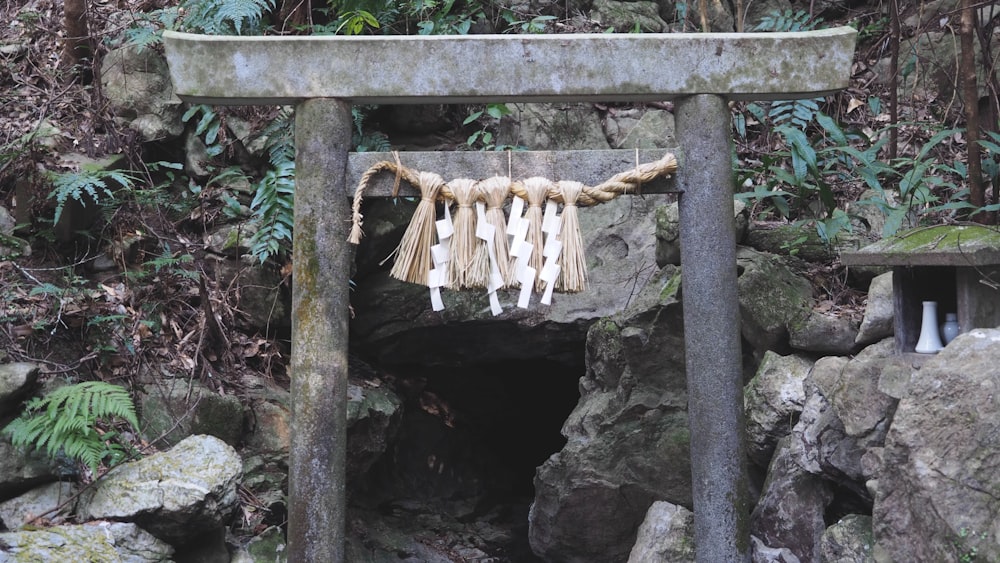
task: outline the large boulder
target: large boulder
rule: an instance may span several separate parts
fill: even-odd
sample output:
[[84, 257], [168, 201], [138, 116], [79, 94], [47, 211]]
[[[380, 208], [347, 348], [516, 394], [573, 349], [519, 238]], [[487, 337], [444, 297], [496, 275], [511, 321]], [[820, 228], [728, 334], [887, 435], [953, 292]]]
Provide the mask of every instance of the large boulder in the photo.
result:
[[509, 145], [526, 147], [531, 150], [545, 150], [604, 149], [609, 148], [598, 114], [591, 104], [528, 103], [528, 104], [511, 104], [517, 127], [504, 127], [498, 135], [498, 142]]
[[157, 453], [138, 461], [123, 464], [113, 468], [82, 500], [77, 512], [85, 519], [110, 519], [134, 522], [165, 541], [174, 542], [223, 527], [228, 521], [237, 505], [237, 484], [242, 472], [242, 463], [236, 451], [220, 439], [205, 435], [187, 437], [168, 451]]
[[179, 137], [185, 128], [181, 119], [183, 111], [180, 100], [175, 97], [166, 61], [156, 49], [142, 49], [135, 47], [123, 47], [110, 51], [104, 58], [101, 71], [102, 90], [116, 115], [141, 135], [144, 141], [167, 140]]
[[37, 364], [22, 362], [13, 362], [15, 363], [0, 364], [0, 414], [0, 427], [4, 426], [9, 419], [17, 412], [16, 405], [32, 391], [38, 380], [39, 367]]
[[743, 337], [751, 346], [756, 356], [760, 358], [767, 349], [786, 354], [790, 350], [788, 342], [790, 324], [810, 314], [813, 301], [811, 284], [807, 279], [795, 272], [786, 259], [775, 255], [758, 252], [748, 248], [737, 248], [737, 258], [740, 275], [738, 279], [739, 303], [741, 318], [741, 332]]
[[861, 345], [871, 344], [894, 334], [894, 317], [892, 273], [888, 272], [874, 277], [870, 283], [863, 318], [856, 338], [855, 343]]
[[820, 539], [825, 530], [824, 513], [833, 496], [830, 483], [818, 476], [805, 471], [798, 463], [797, 456], [791, 445], [792, 436], [786, 436], [779, 442], [769, 470], [761, 498], [755, 508], [751, 518], [751, 533], [769, 547], [786, 549], [802, 561], [818, 561]]
[[828, 527], [821, 537], [820, 546], [820, 560], [824, 563], [870, 563], [874, 561], [873, 554], [874, 542], [872, 532], [872, 518], [866, 515], [850, 514]]
[[749, 459], [761, 467], [767, 467], [778, 441], [790, 433], [805, 403], [806, 397], [804, 383], [813, 365], [813, 361], [798, 355], [783, 356], [767, 351], [764, 356], [755, 376], [744, 388], [747, 438], [747, 451]]
[[535, 499], [529, 515], [529, 538], [533, 551], [547, 559], [571, 562], [624, 561], [633, 545], [637, 528], [655, 499], [691, 506], [686, 382], [681, 308], [678, 298], [679, 274], [674, 267], [661, 269], [624, 314], [595, 323], [587, 336], [587, 371], [580, 383], [581, 399], [562, 429], [568, 441], [562, 450], [548, 459], [538, 470], [535, 480]]
[[[30, 531], [20, 531], [0, 534], [0, 561], [61, 562], [142, 563], [170, 563], [175, 549], [132, 523], [114, 522], [92, 522], [81, 525], [60, 526]], [[9, 560], [6, 554], [12, 555]]]
[[910, 384], [908, 392], [900, 401], [886, 439], [873, 511], [877, 561], [1000, 561], [1000, 434], [996, 430], [1000, 415], [1000, 329], [975, 329], [956, 338], [941, 352], [927, 361]]
[[234, 395], [223, 395], [214, 392], [198, 381], [179, 377], [164, 377], [155, 379], [148, 376], [140, 402], [141, 422], [145, 438], [159, 447], [175, 445], [188, 436], [199, 434], [213, 435], [232, 446], [237, 446], [242, 437], [243, 421], [243, 407], [239, 398]]
[[58, 479], [59, 474], [55, 464], [51, 462], [39, 451], [31, 449], [13, 447], [7, 435], [0, 435], [0, 500], [5, 500], [23, 493], [38, 485]]
[[27, 524], [32, 524], [37, 519], [45, 524], [61, 523], [73, 508], [72, 497], [74, 486], [69, 482], [54, 482], [32, 489], [19, 496], [0, 503], [0, 526], [12, 530], [18, 529]]
[[674, 563], [693, 562], [695, 558], [694, 545], [694, 514], [684, 507], [661, 501], [656, 501], [648, 509], [645, 519], [639, 529], [635, 544], [630, 552], [628, 563], [658, 563], [666, 561]]

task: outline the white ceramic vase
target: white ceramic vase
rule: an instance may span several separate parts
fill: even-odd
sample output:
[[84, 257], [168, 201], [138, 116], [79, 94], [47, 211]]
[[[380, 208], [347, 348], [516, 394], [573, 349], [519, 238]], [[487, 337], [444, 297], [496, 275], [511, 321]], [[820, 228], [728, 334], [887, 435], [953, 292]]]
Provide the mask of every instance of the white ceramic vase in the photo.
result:
[[939, 352], [943, 347], [939, 333], [939, 329], [937, 319], [937, 301], [923, 301], [923, 314], [920, 335], [915, 348], [916, 353], [931, 354]]
[[952, 341], [960, 332], [960, 327], [957, 321], [957, 313], [947, 313], [945, 323], [942, 325], [941, 330], [943, 344], [946, 345]]

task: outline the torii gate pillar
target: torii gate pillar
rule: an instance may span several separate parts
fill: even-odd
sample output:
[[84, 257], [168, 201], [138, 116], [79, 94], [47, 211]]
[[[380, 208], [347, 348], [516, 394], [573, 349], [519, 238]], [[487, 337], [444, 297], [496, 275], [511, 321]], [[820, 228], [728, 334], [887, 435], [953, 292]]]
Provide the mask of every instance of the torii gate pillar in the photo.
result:
[[[750, 554], [745, 474], [742, 380], [733, 216], [729, 100], [766, 100], [817, 97], [847, 86], [857, 32], [847, 27], [806, 32], [743, 34], [726, 33], [415, 36], [220, 37], [164, 32], [165, 49], [177, 95], [188, 102], [224, 105], [266, 105], [296, 103], [296, 164], [292, 360], [293, 430], [290, 469], [288, 559], [295, 562], [342, 563], [345, 559], [345, 512], [346, 407], [350, 252], [347, 242], [349, 165], [357, 156], [348, 153], [351, 128], [350, 104], [426, 104], [559, 101], [676, 101], [679, 172], [684, 317], [697, 563], [749, 562]], [[495, 168], [495, 154], [461, 153], [461, 166], [433, 170], [445, 177], [476, 177]], [[605, 176], [561, 178], [595, 184], [621, 169], [602, 170], [612, 151], [581, 151], [574, 172], [601, 170]], [[518, 153], [518, 160], [546, 160], [547, 153]]]

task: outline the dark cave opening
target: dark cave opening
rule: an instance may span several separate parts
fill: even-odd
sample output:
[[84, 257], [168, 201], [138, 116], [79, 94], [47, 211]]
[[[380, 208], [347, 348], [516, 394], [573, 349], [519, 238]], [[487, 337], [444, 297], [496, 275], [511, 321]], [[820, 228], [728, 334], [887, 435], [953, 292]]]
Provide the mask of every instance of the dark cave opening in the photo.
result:
[[501, 519], [511, 531], [514, 539], [503, 547], [506, 554], [520, 552], [522, 561], [534, 560], [527, 546], [528, 508], [534, 497], [534, 477], [537, 468], [564, 446], [566, 440], [561, 434], [562, 425], [579, 400], [579, 379], [584, 373], [582, 345], [576, 366], [546, 359], [494, 361], [462, 365], [434, 366], [397, 365], [385, 369], [393, 374], [393, 384], [404, 400], [403, 413], [395, 439], [383, 455], [367, 473], [359, 491], [368, 506], [376, 506], [385, 514], [436, 512], [465, 523], [483, 519], [495, 522]]

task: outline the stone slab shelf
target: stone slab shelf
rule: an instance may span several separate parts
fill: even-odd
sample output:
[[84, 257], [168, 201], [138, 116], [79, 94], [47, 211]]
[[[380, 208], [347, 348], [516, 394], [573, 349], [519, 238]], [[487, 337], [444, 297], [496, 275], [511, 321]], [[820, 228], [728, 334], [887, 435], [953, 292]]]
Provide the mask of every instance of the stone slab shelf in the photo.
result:
[[978, 225], [941, 225], [907, 231], [859, 250], [841, 253], [841, 262], [848, 266], [892, 266], [893, 278], [894, 324], [897, 353], [912, 353], [919, 338], [922, 312], [921, 302], [927, 300], [938, 301], [938, 324], [944, 321], [945, 313], [956, 313], [963, 333], [975, 328], [991, 328], [1000, 326], [1000, 230]]

